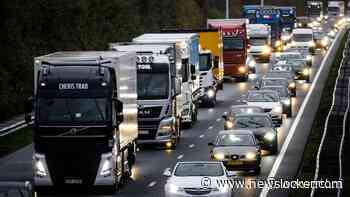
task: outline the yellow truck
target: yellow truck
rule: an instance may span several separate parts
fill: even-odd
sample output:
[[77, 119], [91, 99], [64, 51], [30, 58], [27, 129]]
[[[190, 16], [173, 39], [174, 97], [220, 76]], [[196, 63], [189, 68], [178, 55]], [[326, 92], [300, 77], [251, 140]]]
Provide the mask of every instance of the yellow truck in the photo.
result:
[[162, 32], [175, 33], [199, 33], [199, 69], [200, 73], [199, 77], [200, 89], [200, 93], [199, 100], [200, 104], [206, 105], [210, 107], [214, 107], [216, 103], [216, 94], [218, 90], [222, 90], [223, 88], [224, 67], [223, 60], [223, 46], [222, 31], [219, 29], [180, 29], [170, 30], [162, 30]]

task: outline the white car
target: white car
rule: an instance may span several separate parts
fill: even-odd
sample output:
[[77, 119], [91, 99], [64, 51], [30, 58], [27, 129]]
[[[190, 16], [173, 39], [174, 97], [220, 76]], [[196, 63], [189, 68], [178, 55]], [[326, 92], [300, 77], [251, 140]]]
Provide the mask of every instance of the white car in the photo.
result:
[[248, 105], [263, 107], [265, 113], [269, 113], [275, 126], [279, 126], [282, 124], [283, 120], [283, 106], [280, 98], [277, 91], [267, 90], [249, 90], [245, 100], [244, 102]]
[[172, 172], [170, 170], [165, 172], [164, 171], [164, 176], [169, 177], [164, 187], [166, 197], [190, 197], [195, 196], [226, 197], [230, 197], [232, 194], [232, 190], [228, 186], [224, 187], [217, 186], [217, 180], [227, 180], [231, 176], [233, 176], [232, 172], [227, 171], [225, 167], [222, 162], [214, 161], [193, 161], [189, 162], [178, 162]]

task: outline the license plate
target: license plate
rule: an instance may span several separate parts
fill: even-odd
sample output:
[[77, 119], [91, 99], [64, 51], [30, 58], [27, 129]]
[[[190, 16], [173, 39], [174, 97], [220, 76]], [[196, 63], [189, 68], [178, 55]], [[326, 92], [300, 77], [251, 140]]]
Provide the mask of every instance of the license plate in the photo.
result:
[[147, 130], [139, 130], [139, 134], [149, 134], [149, 131]]
[[65, 183], [68, 184], [82, 184], [82, 180], [80, 179], [65, 179]]
[[233, 161], [228, 161], [228, 165], [243, 165], [243, 162], [238, 160], [231, 160]]

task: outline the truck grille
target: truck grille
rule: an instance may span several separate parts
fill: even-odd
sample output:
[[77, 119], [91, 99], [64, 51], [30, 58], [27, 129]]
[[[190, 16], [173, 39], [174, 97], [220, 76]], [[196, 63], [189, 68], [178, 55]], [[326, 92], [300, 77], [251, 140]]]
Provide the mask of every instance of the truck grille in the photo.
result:
[[156, 138], [156, 136], [160, 121], [138, 121], [138, 126], [139, 130], [138, 139], [143, 140], [152, 140]]
[[159, 117], [162, 109], [162, 106], [157, 106], [155, 107], [148, 107], [138, 108], [138, 117], [141, 118], [155, 118]]

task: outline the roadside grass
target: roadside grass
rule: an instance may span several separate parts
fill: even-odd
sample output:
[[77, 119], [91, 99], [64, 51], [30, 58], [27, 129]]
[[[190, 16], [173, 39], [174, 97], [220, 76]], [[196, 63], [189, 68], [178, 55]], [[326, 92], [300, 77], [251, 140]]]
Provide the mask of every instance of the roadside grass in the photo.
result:
[[32, 130], [29, 128], [23, 128], [13, 133], [0, 138], [0, 158], [1, 158], [11, 153], [32, 143], [32, 137], [33, 139]]
[[[348, 36], [348, 31], [342, 39], [341, 46], [337, 52], [328, 76], [327, 81], [323, 90], [320, 103], [318, 109], [316, 116], [313, 123], [311, 132], [306, 146], [303, 155], [303, 159], [299, 171], [298, 175], [296, 177], [297, 179], [310, 181], [314, 179], [314, 176], [316, 164], [316, 159], [318, 150], [323, 133], [325, 122], [331, 106], [333, 98], [333, 92], [341, 61], [343, 56], [342, 56], [346, 41]], [[309, 196], [311, 189], [300, 189], [298, 190], [293, 190], [290, 194], [291, 197]]]

